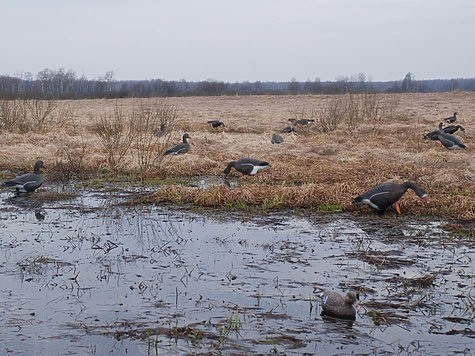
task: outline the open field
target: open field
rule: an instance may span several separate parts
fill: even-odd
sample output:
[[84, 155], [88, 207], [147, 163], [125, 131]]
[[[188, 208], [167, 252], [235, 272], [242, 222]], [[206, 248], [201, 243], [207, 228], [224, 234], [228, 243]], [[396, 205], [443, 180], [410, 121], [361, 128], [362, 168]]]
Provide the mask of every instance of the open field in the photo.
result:
[[[350, 210], [367, 211], [367, 208], [356, 208], [351, 205], [352, 198], [378, 183], [388, 180], [414, 180], [429, 192], [432, 201], [427, 207], [410, 191], [401, 201], [403, 214], [426, 215], [465, 219], [475, 219], [475, 161], [474, 157], [475, 93], [457, 92], [438, 94], [394, 94], [365, 99], [357, 96], [346, 96], [345, 103], [358, 99], [362, 103], [376, 103], [379, 108], [368, 115], [358, 114], [354, 122], [341, 121], [335, 130], [322, 132], [321, 118], [333, 108], [338, 97], [330, 96], [253, 96], [172, 98], [160, 100], [146, 99], [59, 101], [49, 121], [40, 126], [23, 132], [5, 129], [0, 134], [0, 168], [4, 179], [22, 171], [30, 170], [37, 157], [46, 163], [45, 174], [47, 180], [79, 179], [86, 182], [93, 178], [95, 183], [109, 180], [168, 185], [145, 199], [152, 202], [168, 201], [206, 206], [235, 207], [258, 206], [268, 208], [310, 208], [326, 211]], [[99, 118], [111, 118], [115, 109], [120, 108], [125, 118], [137, 107], [159, 106], [165, 104], [176, 109], [178, 114], [167, 135], [145, 142], [143, 137], [152, 137], [150, 125], [142, 125], [141, 139], [131, 142], [123, 157], [118, 157], [111, 168], [110, 153], [98, 133]], [[231, 176], [238, 178], [240, 183], [233, 191], [223, 184], [213, 184], [205, 188], [185, 184], [196, 177], [220, 177], [228, 161], [249, 156], [270, 162], [271, 169], [252, 177], [245, 177], [234, 171]], [[425, 133], [436, 129], [441, 119], [452, 115], [455, 110], [459, 113], [459, 122], [467, 131], [460, 137], [467, 146], [466, 150], [450, 151], [422, 138]], [[312, 127], [298, 129], [295, 134], [284, 134], [284, 144], [271, 145], [271, 135], [289, 124], [287, 119], [291, 118], [314, 117], [317, 121]], [[164, 149], [180, 141], [184, 131], [190, 133], [193, 145], [188, 154], [155, 160]], [[225, 129], [211, 129], [206, 121], [218, 118], [226, 123]], [[113, 149], [116, 154], [125, 143], [121, 140]], [[347, 113], [357, 109], [347, 107], [339, 112]], [[122, 140], [128, 133], [124, 125]]]

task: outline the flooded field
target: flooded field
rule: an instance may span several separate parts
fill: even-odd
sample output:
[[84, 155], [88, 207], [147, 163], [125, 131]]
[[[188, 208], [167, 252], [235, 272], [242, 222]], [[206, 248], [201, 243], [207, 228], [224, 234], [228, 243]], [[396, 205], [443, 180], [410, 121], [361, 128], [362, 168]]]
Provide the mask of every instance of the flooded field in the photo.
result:
[[[0, 195], [0, 281], [1, 309], [0, 354], [50, 355], [55, 354], [140, 354], [144, 355], [200, 353], [271, 354], [470, 354], [475, 352], [475, 309], [474, 272], [475, 240], [464, 233], [454, 235], [446, 229], [446, 222], [408, 217], [366, 215], [278, 212], [259, 216], [215, 211], [196, 212], [159, 206], [119, 206], [135, 193], [120, 191], [107, 192], [83, 191], [70, 200], [50, 201], [41, 198], [41, 192], [25, 197], [16, 197], [12, 192], [2, 191]], [[360, 291], [357, 319], [353, 322], [321, 317], [318, 294], [325, 288], [345, 293], [350, 289]]]

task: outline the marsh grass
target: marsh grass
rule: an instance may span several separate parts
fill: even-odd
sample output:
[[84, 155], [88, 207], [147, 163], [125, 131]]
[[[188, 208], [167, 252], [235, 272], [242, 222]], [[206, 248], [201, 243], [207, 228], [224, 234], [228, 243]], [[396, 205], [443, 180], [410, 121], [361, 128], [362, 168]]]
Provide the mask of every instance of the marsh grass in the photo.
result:
[[[410, 191], [400, 200], [403, 214], [428, 215], [468, 219], [475, 219], [475, 166], [473, 160], [475, 93], [439, 94], [374, 94], [331, 96], [271, 96], [170, 98], [162, 102], [156, 99], [141, 99], [58, 101], [54, 114], [65, 113], [65, 119], [49, 121], [41, 133], [24, 132], [18, 128], [3, 126], [0, 133], [0, 168], [17, 172], [19, 168], [29, 171], [35, 159], [41, 158], [46, 162], [45, 176], [64, 181], [71, 179], [96, 180], [109, 180], [114, 184], [124, 178], [127, 182], [159, 185], [159, 189], [147, 201], [247, 209], [251, 207], [264, 211], [286, 208], [308, 208], [324, 211], [352, 211], [366, 214], [370, 209], [351, 206], [352, 198], [383, 181], [416, 181], [429, 192], [432, 203], [425, 205]], [[246, 156], [254, 157], [271, 163], [271, 169], [250, 178], [233, 171], [231, 177], [239, 181], [238, 187], [232, 190], [220, 185], [206, 189], [187, 187], [181, 184], [198, 176], [220, 177], [228, 162]], [[449, 151], [421, 138], [426, 133], [435, 129], [440, 119], [453, 112], [452, 107], [460, 112], [460, 123], [467, 129], [463, 139], [468, 148], [460, 151]], [[316, 117], [316, 122], [307, 129], [294, 134], [285, 135], [283, 145], [270, 144], [270, 132], [288, 125], [286, 115], [293, 111], [294, 116]], [[160, 155], [164, 149], [179, 142], [185, 129], [191, 135], [193, 144], [188, 154], [172, 157]], [[151, 132], [164, 121], [172, 122], [166, 136], [155, 137]], [[3, 103], [0, 110], [30, 116], [26, 108]], [[223, 130], [211, 131], [205, 121], [219, 118], [227, 124]], [[11, 160], [11, 152], [15, 152], [15, 160]]]

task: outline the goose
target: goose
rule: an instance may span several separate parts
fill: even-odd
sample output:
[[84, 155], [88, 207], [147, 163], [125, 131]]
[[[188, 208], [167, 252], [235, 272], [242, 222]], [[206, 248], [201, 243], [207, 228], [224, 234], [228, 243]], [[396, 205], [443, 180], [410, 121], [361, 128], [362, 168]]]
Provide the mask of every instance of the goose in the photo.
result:
[[13, 187], [17, 190], [15, 191], [25, 193], [28, 192], [33, 192], [43, 184], [44, 180], [39, 170], [44, 167], [43, 161], [39, 160], [35, 162], [34, 169], [34, 173], [27, 173], [16, 177], [11, 180], [4, 182], [4, 186]]
[[160, 137], [164, 135], [167, 127], [166, 123], [161, 123], [159, 128], [152, 133], [157, 137]]
[[459, 125], [450, 125], [443, 128], [444, 133], [453, 134], [459, 130], [463, 132], [465, 132], [465, 130], [463, 126]]
[[355, 320], [356, 316], [356, 310], [355, 305], [359, 299], [359, 294], [353, 291], [348, 292], [344, 297], [338, 293], [334, 291], [324, 291], [322, 299], [322, 315], [331, 316], [339, 318]]
[[221, 126], [225, 127], [225, 125], [222, 121], [216, 120], [211, 120], [206, 122], [212, 126], [210, 127], [216, 128]]
[[428, 203], [429, 200], [427, 191], [424, 190], [415, 183], [410, 181], [407, 181], [401, 184], [394, 182], [387, 182], [380, 184], [363, 194], [357, 197], [353, 200], [353, 204], [358, 205], [368, 205], [375, 210], [380, 215], [384, 214], [387, 208], [394, 204], [398, 214], [401, 214], [398, 200], [405, 194], [408, 189], [412, 189], [424, 202]]
[[289, 119], [289, 121], [296, 125], [299, 125], [306, 126], [314, 122], [316, 120], [312, 119], [298, 119], [300, 120], [293, 119]]
[[466, 144], [465, 146], [458, 138], [453, 135], [449, 134], [445, 132], [442, 127], [443, 125], [442, 121], [439, 125], [439, 130], [437, 135], [437, 139], [441, 142], [444, 147], [451, 150], [456, 149], [462, 148], [466, 148]]
[[284, 142], [284, 140], [282, 136], [275, 133], [272, 135], [271, 142], [273, 144], [279, 144]]
[[243, 158], [237, 161], [231, 161], [223, 172], [225, 179], [233, 167], [238, 171], [243, 174], [252, 176], [256, 174], [261, 170], [264, 170], [270, 168], [270, 166], [268, 162], [261, 161], [253, 158]]
[[[459, 125], [450, 125], [442, 128], [445, 133], [449, 134], [453, 134], [457, 131], [459, 130], [463, 132], [465, 132], [465, 130], [463, 126]], [[424, 139], [437, 140], [438, 140], [438, 135], [440, 132], [439, 130], [435, 130], [428, 133], [424, 136]]]
[[189, 151], [190, 145], [187, 140], [187, 139], [191, 139], [188, 133], [184, 133], [182, 138], [183, 142], [165, 151], [164, 155], [169, 155], [173, 154], [174, 155], [187, 153]]
[[456, 121], [457, 119], [457, 114], [459, 113], [455, 112], [454, 111], [454, 115], [443, 120], [448, 123], [452, 123]]
[[292, 126], [286, 126], [288, 127], [284, 127], [281, 131], [283, 133], [292, 133], [294, 130]]

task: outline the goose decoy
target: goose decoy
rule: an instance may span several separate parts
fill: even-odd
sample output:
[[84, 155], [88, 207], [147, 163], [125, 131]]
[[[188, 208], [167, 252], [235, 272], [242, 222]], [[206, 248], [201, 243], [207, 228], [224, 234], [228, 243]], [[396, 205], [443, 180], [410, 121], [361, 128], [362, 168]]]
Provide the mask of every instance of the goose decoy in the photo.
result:
[[466, 144], [465, 146], [458, 138], [453, 135], [444, 132], [443, 128], [443, 124], [442, 121], [439, 125], [439, 131], [437, 135], [437, 138], [445, 148], [452, 150], [453, 149], [466, 148]]
[[284, 127], [281, 131], [283, 133], [292, 133], [294, 130], [292, 126], [286, 126], [288, 127]]
[[325, 315], [344, 319], [348, 319], [355, 320], [356, 316], [356, 310], [355, 305], [359, 299], [359, 294], [353, 291], [348, 292], [344, 297], [338, 293], [334, 291], [324, 291], [322, 299], [322, 315]]
[[298, 119], [300, 120], [293, 119], [289, 119], [289, 121], [296, 125], [306, 126], [314, 122], [316, 120], [312, 119]]
[[283, 137], [275, 133], [272, 135], [271, 142], [273, 144], [279, 144], [284, 142], [284, 141]]
[[153, 132], [156, 137], [160, 137], [164, 135], [167, 127], [166, 123], [161, 123], [159, 129], [158, 129]]
[[[459, 125], [450, 125], [448, 126], [442, 128], [442, 129], [445, 133], [449, 134], [453, 134], [457, 131], [459, 130], [463, 132], [465, 132], [465, 130], [463, 126]], [[428, 133], [424, 136], [424, 139], [437, 140], [438, 140], [438, 135], [440, 132], [439, 130], [435, 130]]]
[[456, 112], [454, 112], [454, 115], [443, 120], [448, 123], [452, 123], [456, 121], [457, 119], [457, 117], [458, 113]]
[[185, 133], [182, 138], [183, 142], [165, 151], [164, 155], [171, 155], [183, 154], [188, 152], [190, 148], [190, 145], [187, 140], [191, 138], [190, 137], [188, 133]]
[[15, 191], [25, 193], [28, 192], [33, 192], [43, 184], [44, 180], [39, 170], [44, 167], [43, 161], [39, 160], [35, 162], [34, 169], [34, 173], [27, 173], [16, 177], [11, 180], [4, 182], [4, 186], [13, 187], [17, 190]]
[[222, 121], [216, 120], [211, 120], [206, 122], [213, 128], [216, 128], [221, 126], [225, 127], [225, 125]]
[[243, 158], [237, 161], [231, 161], [223, 172], [225, 179], [233, 167], [242, 174], [247, 175], [253, 175], [257, 174], [260, 170], [264, 170], [270, 168], [270, 166], [268, 162], [261, 161], [253, 158]]
[[444, 133], [453, 134], [459, 130], [463, 132], [465, 132], [465, 130], [463, 126], [459, 125], [450, 125], [443, 128]]
[[424, 202], [428, 203], [429, 200], [427, 191], [424, 190], [415, 183], [410, 181], [407, 181], [401, 184], [394, 182], [385, 182], [373, 188], [367, 192], [357, 197], [353, 200], [353, 204], [358, 205], [368, 205], [375, 210], [380, 215], [384, 214], [385, 210], [389, 207], [394, 204], [398, 214], [401, 214], [398, 200], [405, 194], [408, 189], [412, 189]]

